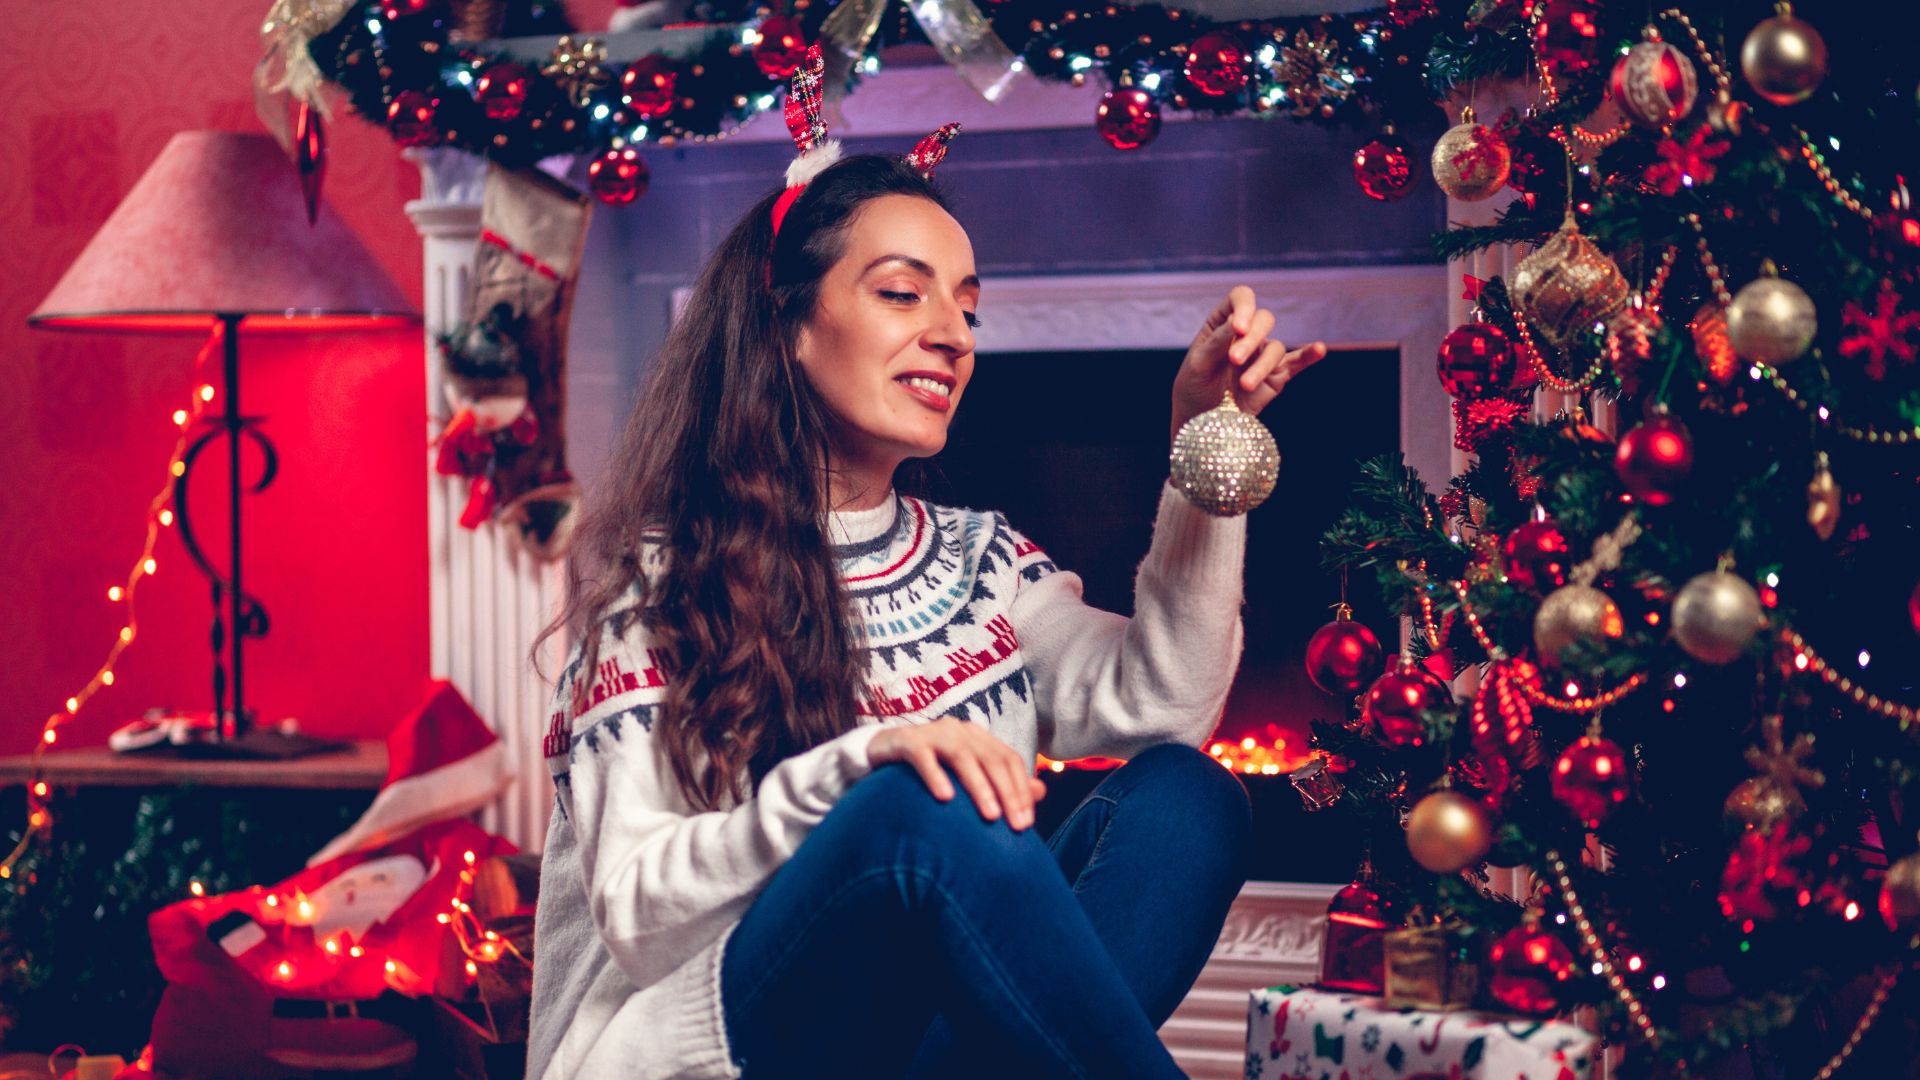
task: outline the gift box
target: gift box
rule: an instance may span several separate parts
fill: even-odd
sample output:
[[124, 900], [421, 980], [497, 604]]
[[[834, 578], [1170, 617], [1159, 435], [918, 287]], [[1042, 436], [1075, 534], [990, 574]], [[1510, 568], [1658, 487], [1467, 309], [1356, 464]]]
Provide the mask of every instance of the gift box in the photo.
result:
[[1385, 1080], [1587, 1080], [1599, 1048], [1596, 1035], [1569, 1023], [1516, 1018], [1470, 1011], [1442, 1012], [1388, 1008], [1380, 997], [1286, 986], [1252, 991], [1249, 1002], [1246, 1080], [1360, 1080], [1369, 1076]]

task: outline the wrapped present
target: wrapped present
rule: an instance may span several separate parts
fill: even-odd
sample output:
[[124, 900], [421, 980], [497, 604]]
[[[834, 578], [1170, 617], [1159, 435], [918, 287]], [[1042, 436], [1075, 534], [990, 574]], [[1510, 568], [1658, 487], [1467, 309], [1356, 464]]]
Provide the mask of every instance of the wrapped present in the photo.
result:
[[1570, 1023], [1513, 1018], [1469, 1011], [1442, 1012], [1388, 1008], [1379, 997], [1277, 985], [1250, 994], [1245, 1077], [1249, 1080], [1358, 1080], [1367, 1076], [1399, 1080], [1587, 1080], [1599, 1050], [1597, 1036]]
[[1479, 968], [1477, 962], [1481, 950], [1475, 946], [1473, 929], [1462, 922], [1406, 927], [1384, 934], [1384, 996], [1386, 1006], [1446, 1011], [1470, 1006], [1479, 988]]

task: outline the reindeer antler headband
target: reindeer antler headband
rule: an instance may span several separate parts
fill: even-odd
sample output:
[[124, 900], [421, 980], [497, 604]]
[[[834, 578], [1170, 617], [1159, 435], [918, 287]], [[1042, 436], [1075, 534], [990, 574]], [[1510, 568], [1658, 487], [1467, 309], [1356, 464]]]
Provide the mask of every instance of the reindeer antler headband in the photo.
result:
[[[830, 137], [821, 110], [825, 63], [818, 43], [809, 46], [804, 59], [791, 78], [790, 91], [785, 104], [785, 120], [800, 155], [786, 169], [787, 188], [775, 203], [770, 213], [775, 238], [786, 215], [808, 183], [842, 157], [841, 143]], [[949, 144], [961, 126], [957, 123], [948, 123], [922, 139], [905, 157], [906, 161], [924, 176], [930, 177], [933, 170], [944, 158]]]

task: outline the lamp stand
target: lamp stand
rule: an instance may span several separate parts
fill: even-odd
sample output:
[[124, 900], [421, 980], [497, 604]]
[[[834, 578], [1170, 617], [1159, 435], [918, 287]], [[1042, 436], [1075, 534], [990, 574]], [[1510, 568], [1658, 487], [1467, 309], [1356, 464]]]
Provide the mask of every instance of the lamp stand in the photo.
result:
[[[263, 473], [252, 489], [256, 495], [270, 485], [277, 474], [277, 453], [258, 426], [260, 418], [243, 416], [240, 411], [239, 334], [244, 314], [219, 314], [218, 318], [223, 352], [224, 408], [220, 420], [209, 424], [187, 450], [174, 485], [174, 500], [180, 535], [191, 557], [210, 580], [212, 604], [211, 642], [213, 654], [212, 680], [215, 724], [212, 740], [187, 744], [178, 749], [190, 756], [255, 759], [281, 759], [345, 748], [345, 743], [255, 727], [244, 698], [244, 644], [247, 637], [265, 637], [270, 627], [265, 608], [242, 588], [242, 507], [241, 438], [253, 440], [264, 456]], [[228, 451], [229, 573], [223, 576], [206, 557], [192, 531], [188, 497], [189, 478], [199, 454], [215, 439], [225, 436]], [[231, 706], [227, 701], [230, 674]]]

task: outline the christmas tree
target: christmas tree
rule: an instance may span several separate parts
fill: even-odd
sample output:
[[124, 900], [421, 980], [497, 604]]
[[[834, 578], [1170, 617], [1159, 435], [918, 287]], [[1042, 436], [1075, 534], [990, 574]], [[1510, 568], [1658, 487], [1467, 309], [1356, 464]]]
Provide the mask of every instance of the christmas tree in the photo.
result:
[[[1673, 9], [1570, 0], [1404, 5], [1436, 23], [1427, 73], [1455, 105], [1502, 88], [1526, 107], [1462, 120], [1434, 149], [1434, 178], [1458, 200], [1520, 191], [1489, 225], [1450, 228], [1436, 243], [1446, 257], [1523, 244], [1509, 273], [1466, 281], [1476, 319], [1449, 334], [1437, 359], [1468, 465], [1437, 491], [1396, 461], [1372, 462], [1323, 548], [1329, 568], [1377, 588], [1403, 620], [1399, 656], [1344, 617], [1317, 635], [1307, 662], [1322, 687], [1356, 694], [1350, 723], [1315, 729], [1329, 764], [1313, 794], [1365, 820], [1373, 842], [1356, 903], [1421, 923], [1455, 920], [1479, 941], [1485, 1006], [1590, 1017], [1624, 1053], [1627, 1075], [1704, 1075], [1757, 1059], [1771, 1075], [1905, 1075], [1913, 1058], [1920, 991], [1908, 984], [1920, 933], [1920, 556], [1920, 226], [1902, 181], [1916, 169], [1916, 15], [1911, 9], [1692, 4]], [[1492, 888], [1489, 868], [1518, 868], [1516, 896]]]

